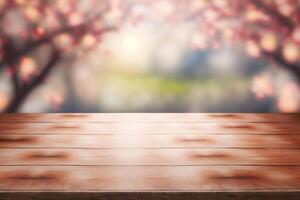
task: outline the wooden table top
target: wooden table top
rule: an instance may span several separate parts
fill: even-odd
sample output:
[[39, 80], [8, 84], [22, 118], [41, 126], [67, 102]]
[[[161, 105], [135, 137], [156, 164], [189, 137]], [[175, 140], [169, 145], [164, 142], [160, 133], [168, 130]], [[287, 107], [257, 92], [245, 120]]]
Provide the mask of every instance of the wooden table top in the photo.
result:
[[131, 192], [135, 193], [144, 192], [180, 192], [184, 193], [227, 192], [282, 192], [300, 192], [300, 114], [198, 114], [194, 113], [186, 114], [135, 114], [0, 114], [0, 196], [24, 193], [31, 194], [37, 192], [47, 193], [82, 192]]

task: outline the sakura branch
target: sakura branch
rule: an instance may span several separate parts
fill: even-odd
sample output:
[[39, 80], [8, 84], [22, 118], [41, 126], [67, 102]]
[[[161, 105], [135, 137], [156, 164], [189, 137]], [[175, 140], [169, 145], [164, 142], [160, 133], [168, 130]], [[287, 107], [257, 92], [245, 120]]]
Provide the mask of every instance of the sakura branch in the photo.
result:
[[[6, 72], [10, 78], [13, 90], [11, 99], [4, 111], [7, 112], [16, 112], [31, 92], [41, 85], [48, 78], [59, 62], [63, 61], [66, 56], [72, 56], [76, 59], [77, 52], [82, 51], [87, 51], [92, 48], [101, 41], [101, 38], [105, 33], [116, 30], [120, 19], [115, 19], [115, 22], [109, 22], [106, 18], [109, 13], [114, 12], [115, 6], [121, 8], [121, 2], [115, 1], [80, 0], [78, 1], [69, 0], [49, 1], [36, 1], [32, 0], [24, 1], [15, 0], [7, 1], [3, 0], [0, 4], [0, 10], [1, 22], [3, 27], [0, 31], [0, 43], [1, 47], [0, 56], [0, 70]], [[34, 51], [38, 51], [42, 46], [48, 46], [51, 52], [48, 58], [44, 59], [49, 61], [43, 66], [39, 66], [33, 61], [29, 64], [22, 64], [24, 60], [32, 60], [31, 55]]]

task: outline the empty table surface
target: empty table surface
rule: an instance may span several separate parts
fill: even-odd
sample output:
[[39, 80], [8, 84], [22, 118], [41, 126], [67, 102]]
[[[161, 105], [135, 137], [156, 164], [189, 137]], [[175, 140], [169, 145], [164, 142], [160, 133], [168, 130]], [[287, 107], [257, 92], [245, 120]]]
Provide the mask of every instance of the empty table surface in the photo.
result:
[[264, 199], [268, 197], [275, 199], [298, 199], [298, 192], [300, 188], [300, 115], [296, 114], [231, 114], [161, 113], [96, 114], [0, 114], [0, 199], [16, 199], [20, 197], [30, 199], [40, 197], [44, 195], [43, 199], [51, 198], [62, 199], [106, 198], [111, 199], [125, 198], [132, 199], [187, 199], [243, 198]]

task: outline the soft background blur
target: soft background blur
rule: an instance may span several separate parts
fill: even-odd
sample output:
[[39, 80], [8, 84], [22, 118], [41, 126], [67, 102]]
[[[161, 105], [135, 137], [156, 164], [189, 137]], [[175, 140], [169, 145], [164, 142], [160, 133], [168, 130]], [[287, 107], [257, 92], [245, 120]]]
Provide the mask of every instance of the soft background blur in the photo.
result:
[[[247, 0], [243, 1], [233, 0], [110, 0], [97, 1], [89, 0], [44, 0], [0, 0], [1, 15], [0, 88], [0, 111], [5, 112], [298, 112], [300, 108], [300, 89], [299, 85], [300, 75], [299, 51], [300, 35], [300, 0]], [[59, 56], [55, 59], [50, 52], [59, 52]], [[50, 70], [40, 77], [44, 70], [50, 66]], [[55, 62], [47, 66], [52, 58]]]

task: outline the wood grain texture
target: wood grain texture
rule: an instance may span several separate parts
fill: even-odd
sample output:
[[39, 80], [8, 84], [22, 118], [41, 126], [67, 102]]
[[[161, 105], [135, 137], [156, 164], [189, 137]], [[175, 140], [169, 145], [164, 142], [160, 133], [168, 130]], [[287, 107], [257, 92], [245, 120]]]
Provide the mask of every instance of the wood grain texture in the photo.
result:
[[201, 149], [180, 149], [176, 148], [174, 149], [2, 149], [0, 156], [0, 163], [10, 166], [17, 165], [28, 165], [33, 166], [37, 165], [50, 166], [54, 165], [59, 166], [65, 165], [98, 166], [106, 166], [110, 165], [123, 166], [123, 165], [130, 166], [154, 166], [158, 165], [169, 166], [216, 165], [217, 166], [230, 165], [262, 165], [283, 166], [287, 165], [300, 166], [300, 149], [228, 149], [224, 148], [218, 149], [211, 148]]
[[262, 114], [246, 113], [248, 114], [232, 113], [209, 113], [211, 114], [203, 113], [101, 113], [97, 114], [93, 113], [73, 113], [57, 114], [53, 113], [45, 114], [12, 114], [6, 113], [8, 114], [0, 114], [0, 122], [11, 122], [15, 123], [24, 122], [28, 122], [32, 123], [39, 122], [83, 122], [97, 122], [101, 123], [106, 122], [170, 122], [217, 122], [215, 121], [222, 122], [273, 122], [271, 123], [277, 122], [281, 123], [288, 122], [296, 122], [300, 119], [300, 114], [281, 114], [283, 113], [272, 114], [266, 113]]
[[232, 134], [220, 135], [215, 135], [209, 134], [203, 135], [199, 134], [159, 135], [126, 134], [116, 135], [92, 135], [88, 134], [80, 135], [72, 135], [56, 134], [4, 134], [0, 135], [0, 148], [60, 148], [281, 148], [279, 149], [288, 148], [300, 148], [300, 135], [291, 134], [291, 135], [284, 134], [280, 135], [257, 135], [253, 134], [241, 135]]
[[[47, 194], [49, 198], [54, 193], [68, 192], [68, 194], [85, 192], [86, 197], [94, 193], [96, 196], [105, 192], [131, 192], [127, 199], [140, 197], [133, 195], [137, 192], [160, 192], [159, 199], [166, 195], [165, 191], [176, 192], [187, 195], [196, 194], [195, 199], [200, 196], [210, 198], [207, 192], [222, 192], [238, 197], [253, 198], [246, 192], [257, 192], [262, 199], [272, 193], [282, 197], [297, 198], [300, 191], [300, 114], [294, 114], [190, 114], [84, 114], [0, 114], [0, 199], [18, 199], [18, 194], [25, 193], [24, 199], [34, 198], [39, 194]], [[115, 199], [112, 194], [108, 199]], [[72, 196], [65, 195], [66, 200]], [[238, 195], [242, 192], [246, 196]], [[179, 198], [175, 195], [173, 199]]]
[[204, 191], [174, 192], [162, 192], [158, 191], [154, 192], [150, 191], [150, 192], [145, 191], [141, 192], [75, 192], [21, 192], [4, 192], [0, 193], [1, 200], [12, 200], [10, 199], [19, 200], [19, 199], [26, 200], [54, 200], [82, 200], [86, 199], [91, 200], [125, 200], [123, 199], [130, 200], [169, 200], [181, 200], [185, 199], [190, 200], [252, 200], [264, 200], [268, 199], [277, 200], [298, 200], [299, 196], [298, 192], [294, 191], [284, 191], [278, 192], [272, 191], [266, 190], [268, 191], [229, 191], [218, 191], [220, 192]]
[[234, 122], [212, 122], [202, 123], [192, 122], [188, 123], [164, 122], [127, 122], [95, 123], [59, 122], [55, 123], [0, 123], [0, 134], [19, 133], [54, 134], [63, 134], [67, 135], [78, 134], [104, 134], [108, 135], [113, 134], [123, 134], [127, 135], [134, 134], [187, 134], [224, 134], [228, 133], [233, 134], [296, 134], [300, 132], [300, 127], [297, 122], [289, 123], [252, 123], [246, 122], [242, 123]]
[[261, 190], [265, 189], [282, 190], [294, 190], [300, 188], [300, 167], [274, 166], [269, 167], [253, 166], [99, 166], [2, 166], [0, 169], [0, 184], [1, 190], [7, 190], [16, 191], [20, 190], [33, 191], [67, 191], [71, 190], [78, 191], [170, 191], [176, 191], [235, 190]]

